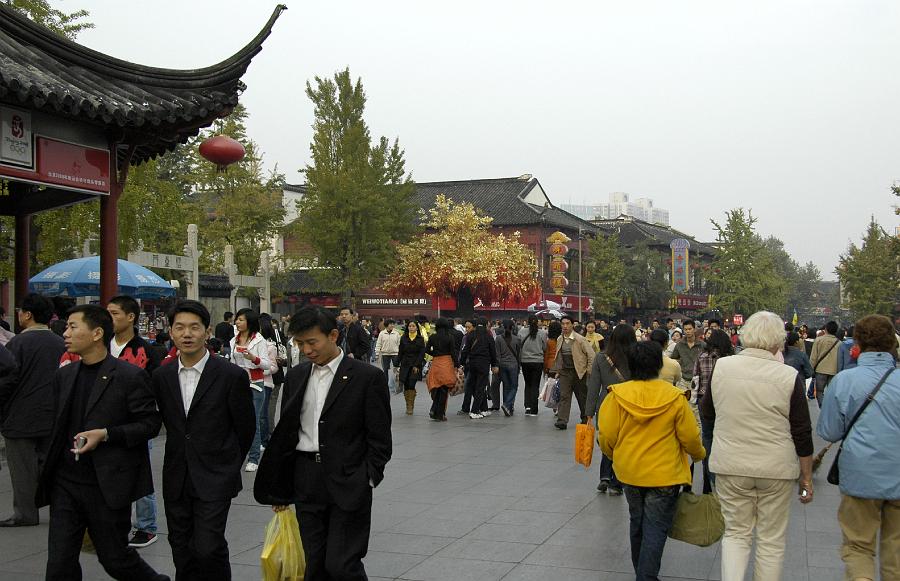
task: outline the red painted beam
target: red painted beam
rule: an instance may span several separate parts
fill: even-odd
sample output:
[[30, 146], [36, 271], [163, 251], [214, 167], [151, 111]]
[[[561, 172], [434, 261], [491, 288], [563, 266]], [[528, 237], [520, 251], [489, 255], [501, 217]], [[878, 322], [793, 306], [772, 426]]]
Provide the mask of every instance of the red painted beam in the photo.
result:
[[15, 215], [15, 277], [14, 300], [16, 305], [20, 305], [23, 298], [28, 292], [28, 286], [30, 278], [30, 214]]

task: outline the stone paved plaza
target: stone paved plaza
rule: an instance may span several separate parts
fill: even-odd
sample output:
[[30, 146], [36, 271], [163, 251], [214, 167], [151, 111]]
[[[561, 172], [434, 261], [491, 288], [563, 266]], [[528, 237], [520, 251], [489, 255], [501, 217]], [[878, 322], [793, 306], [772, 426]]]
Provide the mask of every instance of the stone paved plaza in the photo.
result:
[[[543, 408], [538, 418], [497, 414], [479, 421], [451, 414], [447, 423], [431, 422], [427, 416], [429, 399], [422, 383], [414, 417], [405, 416], [403, 397], [392, 397], [394, 452], [383, 483], [375, 490], [370, 551], [365, 563], [370, 579], [473, 581], [626, 581], [634, 578], [629, 557], [627, 506], [624, 498], [597, 494], [597, 463], [589, 471], [572, 463], [573, 430], [554, 430], [552, 412]], [[816, 478], [815, 501], [806, 508], [793, 501], [784, 577], [785, 581], [827, 581], [843, 579], [839, 550], [841, 535], [836, 519], [839, 491], [824, 481], [824, 469]], [[253, 475], [244, 473], [244, 490], [234, 501], [227, 532], [235, 580], [260, 580], [259, 558], [265, 527], [273, 512], [256, 504], [252, 497]], [[46, 560], [47, 510], [43, 510], [41, 526], [21, 529], [0, 529], [0, 581], [34, 581], [42, 578]], [[662, 574], [666, 580], [720, 579], [719, 546], [703, 549], [670, 540], [665, 549]], [[160, 504], [160, 541], [140, 551], [142, 556], [156, 568], [175, 577]], [[8, 472], [0, 472], [0, 516], [10, 515], [12, 502]], [[108, 579], [93, 555], [82, 554], [85, 580]], [[155, 480], [159, 488], [163, 437], [158, 437], [153, 454]], [[459, 408], [461, 395], [450, 399], [450, 413]]]

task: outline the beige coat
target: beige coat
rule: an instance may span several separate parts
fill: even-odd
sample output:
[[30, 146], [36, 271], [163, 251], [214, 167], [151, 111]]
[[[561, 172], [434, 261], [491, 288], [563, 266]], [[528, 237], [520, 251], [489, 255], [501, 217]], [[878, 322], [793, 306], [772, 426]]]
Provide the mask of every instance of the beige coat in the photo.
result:
[[795, 479], [799, 477], [799, 462], [791, 435], [789, 419], [791, 397], [794, 390], [797, 373], [795, 369], [778, 361], [770, 352], [748, 347], [735, 356], [721, 358], [717, 361], [711, 384], [711, 393], [716, 414], [713, 445], [709, 461], [710, 471], [724, 475], [774, 479]]
[[[572, 349], [573, 359], [577, 375], [581, 379], [590, 373], [595, 355], [593, 348], [588, 340], [583, 336], [573, 331], [568, 340], [573, 340]], [[557, 341], [556, 352], [556, 357], [553, 371], [557, 372], [561, 369], [562, 361], [560, 354], [563, 344], [564, 336], [561, 335]]]
[[816, 373], [831, 375], [837, 375], [838, 355], [841, 345], [831, 346], [835, 343], [839, 343], [838, 339], [834, 335], [825, 334], [815, 339], [810, 356], [810, 361], [812, 366]]

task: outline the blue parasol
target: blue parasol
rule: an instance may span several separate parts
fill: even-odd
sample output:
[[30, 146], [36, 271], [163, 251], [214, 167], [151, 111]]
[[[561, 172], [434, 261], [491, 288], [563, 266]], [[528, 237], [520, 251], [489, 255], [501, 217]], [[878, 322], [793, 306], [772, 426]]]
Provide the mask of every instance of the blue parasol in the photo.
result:
[[[46, 296], [65, 296], [69, 297], [88, 296], [100, 296], [100, 259], [98, 255], [61, 262], [46, 269], [30, 279], [29, 290]], [[150, 270], [126, 260], [118, 259], [118, 293], [141, 299], [148, 299], [174, 296], [177, 292], [169, 283]]]

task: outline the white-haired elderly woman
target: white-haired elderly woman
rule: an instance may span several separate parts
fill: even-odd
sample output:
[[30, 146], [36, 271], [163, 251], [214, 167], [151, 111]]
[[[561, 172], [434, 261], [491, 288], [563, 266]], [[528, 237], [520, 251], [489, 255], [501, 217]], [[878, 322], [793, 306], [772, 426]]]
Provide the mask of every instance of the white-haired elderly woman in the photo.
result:
[[720, 359], [715, 367], [709, 388], [701, 401], [701, 414], [714, 421], [713, 445], [709, 463], [710, 471], [716, 474], [716, 487], [725, 521], [725, 531], [722, 542], [722, 581], [743, 581], [755, 535], [756, 547], [754, 581], [774, 581], [781, 578], [792, 491], [798, 482], [801, 503], [811, 502], [813, 497], [812, 474], [813, 440], [804, 382], [795, 369], [777, 360], [776, 355], [785, 341], [784, 322], [772, 312], [760, 311], [749, 317], [742, 329], [743, 350], [735, 356]]

